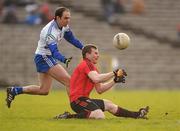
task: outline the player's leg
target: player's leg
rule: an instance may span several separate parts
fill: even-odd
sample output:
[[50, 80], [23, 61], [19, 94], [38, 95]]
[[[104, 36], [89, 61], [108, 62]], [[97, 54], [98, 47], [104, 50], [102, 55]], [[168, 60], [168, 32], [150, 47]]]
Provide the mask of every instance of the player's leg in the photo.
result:
[[52, 82], [52, 78], [50, 74], [49, 73], [49, 69], [50, 71], [52, 67], [53, 68], [57, 65], [57, 61], [51, 56], [46, 55], [42, 55], [36, 54], [34, 60], [34, 61], [36, 65], [36, 69], [37, 69], [40, 86], [35, 85], [31, 85], [29, 86], [23, 87], [23, 93], [37, 95], [48, 95], [49, 91], [51, 87]]
[[54, 119], [68, 119], [72, 118], [83, 119], [89, 119], [87, 118], [94, 119], [104, 119], [105, 117], [103, 112], [101, 111], [103, 110], [98, 109], [97, 110], [91, 111], [90, 112], [86, 111], [80, 112], [76, 114], [72, 114], [68, 112], [67, 111], [62, 114], [60, 114], [54, 117]]
[[11, 88], [12, 92], [14, 95], [23, 94], [39, 95], [48, 95], [49, 91], [51, 87], [52, 82], [52, 78], [49, 74], [45, 73], [38, 73], [38, 77], [40, 86], [38, 85], [31, 85], [22, 87], [18, 86], [13, 87]]
[[105, 117], [104, 113], [103, 112], [99, 106], [93, 101], [90, 99], [86, 97], [81, 97], [79, 98], [75, 101], [71, 102], [71, 108], [78, 114], [71, 114], [68, 112], [66, 112], [55, 117], [53, 118], [57, 119], [61, 119], [76, 118], [80, 119], [85, 118], [100, 119], [104, 119]]
[[56, 65], [48, 70], [48, 75], [49, 73], [52, 77], [66, 86], [67, 93], [69, 94], [70, 79], [70, 76], [66, 70], [59, 64]]
[[38, 74], [40, 85], [41, 86], [36, 85], [32, 85], [23, 87], [17, 86], [9, 88], [7, 88], [7, 99], [6, 97], [7, 106], [10, 108], [11, 103], [13, 99], [14, 99], [16, 95], [24, 93], [26, 94], [41, 95], [47, 95], [51, 87], [52, 80], [51, 76], [47, 73], [50, 68], [52, 68], [57, 64], [56, 60], [54, 60], [52, 56], [40, 55], [36, 54], [38, 55], [35, 55], [34, 61], [36, 65], [36, 67]]
[[92, 110], [89, 116], [89, 118], [96, 119], [105, 119], [105, 117], [104, 113], [101, 109], [97, 109], [93, 111]]
[[57, 62], [52, 56], [48, 56], [36, 55], [35, 57], [35, 61], [38, 73], [39, 80], [40, 84], [40, 86], [33, 85], [29, 86], [23, 87], [23, 93], [29, 94], [40, 95], [48, 95], [49, 91], [51, 87], [52, 81], [52, 77], [61, 82], [69, 87], [69, 83], [70, 77], [68, 73], [66, 71], [61, 65], [57, 64]]
[[48, 95], [51, 88], [52, 81], [52, 77], [47, 73], [38, 73], [39, 85], [41, 86], [36, 85], [32, 85], [26, 86], [23, 87], [23, 93], [25, 94], [40, 95]]
[[93, 111], [91, 111], [91, 113], [89, 117], [90, 118], [92, 118], [97, 117], [94, 119], [105, 119], [104, 111], [105, 111], [104, 101], [100, 99], [91, 99], [92, 102], [95, 106], [96, 104], [96, 107], [100, 108]]
[[103, 99], [105, 107], [105, 111], [107, 111], [116, 116], [120, 117], [124, 117], [139, 118], [145, 118], [145, 116], [147, 115], [149, 108], [150, 107], [142, 108], [138, 111], [130, 111], [126, 109], [122, 108], [118, 106], [112, 102], [108, 100], [104, 99]]
[[[98, 105], [94, 100], [95, 99], [91, 99], [86, 97], [80, 97], [76, 102], [75, 100], [75, 104], [73, 103], [71, 103], [71, 106], [74, 111], [81, 114], [82, 117], [82, 113], [86, 113], [85, 116], [86, 114], [85, 118], [98, 119], [104, 119], [105, 117], [103, 110], [99, 105], [102, 105], [100, 104]], [[103, 100], [102, 102], [98, 102], [101, 103], [103, 104]]]
[[39, 83], [40, 81], [40, 86], [36, 85], [31, 85], [22, 87], [18, 86], [11, 87], [7, 88], [7, 97], [6, 99], [7, 105], [10, 109], [11, 103], [14, 99], [16, 95], [23, 94], [41, 95], [47, 95], [51, 87], [52, 80], [51, 76], [50, 76], [46, 73], [38, 73]]
[[[86, 97], [81, 97], [76, 101], [76, 105], [74, 107], [76, 108], [72, 108], [74, 111], [78, 113], [81, 112], [79, 113], [83, 112], [87, 112], [88, 114], [87, 113], [86, 118], [97, 119], [104, 119], [105, 117], [103, 110], [94, 100], [95, 99], [91, 99]], [[70, 106], [72, 107], [72, 105]], [[102, 102], [103, 104], [103, 101]]]

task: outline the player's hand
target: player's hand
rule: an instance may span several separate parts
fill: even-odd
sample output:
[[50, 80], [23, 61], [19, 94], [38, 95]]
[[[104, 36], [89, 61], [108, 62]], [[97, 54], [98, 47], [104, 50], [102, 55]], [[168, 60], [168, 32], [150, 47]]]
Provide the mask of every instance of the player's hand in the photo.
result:
[[115, 77], [118, 76], [127, 76], [127, 74], [125, 70], [123, 69], [117, 69], [113, 71]]
[[117, 83], [125, 83], [125, 76], [127, 76], [127, 74], [125, 70], [123, 69], [116, 69], [114, 72], [113, 70], [114, 74], [114, 82]]
[[123, 75], [121, 76], [115, 76], [114, 78], [114, 82], [117, 83], [125, 83], [125, 76]]
[[68, 68], [69, 64], [72, 59], [72, 57], [68, 58], [65, 60], [66, 68]]

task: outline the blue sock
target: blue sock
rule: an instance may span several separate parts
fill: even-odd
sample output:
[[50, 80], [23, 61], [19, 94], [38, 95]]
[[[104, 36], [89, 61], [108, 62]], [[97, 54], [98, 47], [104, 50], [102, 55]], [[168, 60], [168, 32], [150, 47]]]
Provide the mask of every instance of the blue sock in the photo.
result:
[[24, 93], [23, 92], [23, 88], [19, 86], [14, 86], [14, 88], [12, 90], [13, 95], [16, 95]]

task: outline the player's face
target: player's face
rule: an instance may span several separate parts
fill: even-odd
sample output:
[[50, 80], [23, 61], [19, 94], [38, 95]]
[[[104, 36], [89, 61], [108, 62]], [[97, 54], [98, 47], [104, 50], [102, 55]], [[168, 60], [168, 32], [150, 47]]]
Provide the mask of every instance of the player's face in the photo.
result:
[[90, 55], [89, 53], [89, 57], [90, 61], [94, 64], [97, 64], [99, 56], [99, 54], [98, 49], [96, 49], [92, 48], [91, 51]]
[[71, 18], [70, 13], [69, 11], [64, 11], [62, 17], [57, 17], [57, 21], [61, 28], [62, 27], [65, 26], [63, 27], [67, 26], [70, 22], [70, 16]]

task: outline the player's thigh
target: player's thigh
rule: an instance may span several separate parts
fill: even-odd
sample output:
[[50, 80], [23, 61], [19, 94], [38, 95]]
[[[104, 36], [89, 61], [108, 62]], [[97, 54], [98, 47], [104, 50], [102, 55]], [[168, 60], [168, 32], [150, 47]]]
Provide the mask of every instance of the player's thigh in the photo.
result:
[[65, 82], [65, 83], [70, 81], [70, 76], [66, 70], [59, 64], [56, 65], [52, 67], [48, 70], [48, 74], [49, 74], [55, 79], [60, 82]]
[[100, 99], [91, 99], [91, 101], [95, 103], [102, 111], [105, 111], [105, 107], [104, 100]]
[[49, 90], [51, 87], [52, 82], [52, 78], [49, 74], [45, 73], [38, 73], [38, 77], [40, 85], [40, 89], [41, 88]]
[[71, 108], [77, 113], [85, 113], [88, 117], [89, 118], [100, 119], [104, 119], [105, 117], [104, 113], [100, 107], [92, 100], [89, 98], [85, 97], [81, 97], [76, 100], [77, 101], [71, 102]]
[[99, 109], [101, 109], [97, 104], [90, 99], [86, 97], [81, 97], [79, 98], [75, 101], [71, 102], [71, 108], [77, 113], [85, 112], [89, 112]]

